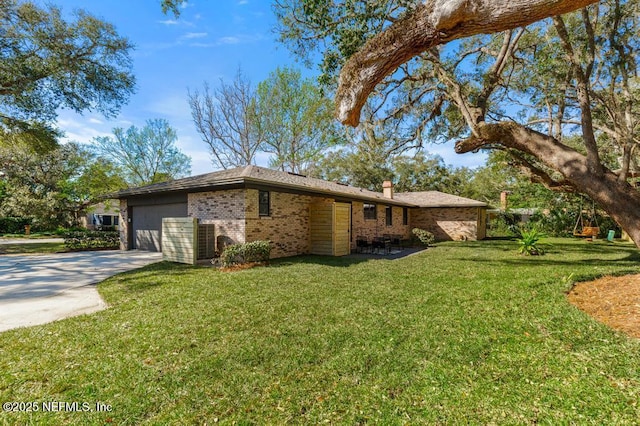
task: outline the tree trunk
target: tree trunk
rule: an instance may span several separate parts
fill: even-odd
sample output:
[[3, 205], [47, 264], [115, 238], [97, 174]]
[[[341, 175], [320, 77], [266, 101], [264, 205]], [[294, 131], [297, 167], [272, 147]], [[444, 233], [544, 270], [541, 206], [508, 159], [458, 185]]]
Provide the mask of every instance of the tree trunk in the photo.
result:
[[512, 122], [503, 122], [490, 124], [482, 123], [476, 129], [477, 136], [457, 142], [455, 149], [457, 153], [469, 152], [485, 146], [498, 144], [530, 154], [545, 162], [547, 166], [561, 173], [566, 180], [579, 192], [585, 194], [591, 198], [617, 222], [629, 235], [636, 245], [640, 248], [640, 193], [626, 182], [619, 181], [618, 176], [606, 168], [602, 173], [598, 173], [588, 166], [587, 157], [571, 148], [559, 142], [554, 138]]
[[419, 54], [433, 47], [453, 40], [480, 34], [488, 34], [524, 26], [545, 18], [574, 11], [596, 2], [596, 0], [427, 0], [424, 4], [420, 4], [411, 12], [371, 39], [347, 61], [340, 74], [338, 91], [336, 97], [337, 118], [345, 124], [355, 126], [359, 123], [361, 110], [369, 95], [383, 78], [392, 73], [402, 64]]

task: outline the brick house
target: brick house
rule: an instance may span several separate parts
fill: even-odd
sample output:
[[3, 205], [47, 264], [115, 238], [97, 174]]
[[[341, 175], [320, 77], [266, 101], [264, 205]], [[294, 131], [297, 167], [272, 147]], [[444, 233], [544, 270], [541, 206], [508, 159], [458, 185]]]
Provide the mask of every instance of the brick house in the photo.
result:
[[119, 211], [117, 207], [118, 203], [117, 201], [109, 200], [104, 202], [98, 203], [89, 207], [86, 213], [79, 218], [79, 224], [80, 226], [89, 230], [117, 230], [119, 223]]
[[273, 244], [272, 258], [305, 254], [344, 255], [355, 249], [357, 235], [370, 238], [392, 233], [409, 239], [411, 228], [418, 227], [429, 229], [439, 239], [483, 239], [485, 234], [487, 204], [481, 202], [438, 192], [394, 193], [391, 183], [385, 181], [383, 194], [342, 184], [254, 166], [248, 166], [125, 190], [109, 195], [120, 200], [120, 226], [121, 248], [160, 251], [162, 217], [190, 217], [198, 219], [199, 224], [214, 224], [217, 250], [227, 244], [269, 239]]

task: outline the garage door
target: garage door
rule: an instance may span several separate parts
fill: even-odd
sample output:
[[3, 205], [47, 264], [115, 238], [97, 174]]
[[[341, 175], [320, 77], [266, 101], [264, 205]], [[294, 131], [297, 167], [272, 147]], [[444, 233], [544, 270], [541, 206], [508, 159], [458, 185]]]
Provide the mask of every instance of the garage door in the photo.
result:
[[141, 206], [134, 206], [132, 209], [132, 218], [133, 248], [136, 249], [150, 251], [161, 251], [161, 243], [162, 221], [163, 217], [187, 217], [187, 203], [175, 203], [173, 204], [165, 204]]

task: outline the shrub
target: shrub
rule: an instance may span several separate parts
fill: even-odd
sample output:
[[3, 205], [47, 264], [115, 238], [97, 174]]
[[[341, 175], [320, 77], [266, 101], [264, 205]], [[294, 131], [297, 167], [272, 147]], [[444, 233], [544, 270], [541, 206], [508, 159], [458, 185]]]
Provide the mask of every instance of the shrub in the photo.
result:
[[529, 230], [524, 229], [520, 231], [520, 236], [517, 240], [520, 246], [518, 251], [522, 254], [529, 255], [543, 255], [545, 252], [543, 246], [540, 242], [540, 240], [547, 236], [536, 228], [533, 228]]
[[490, 221], [488, 225], [488, 230], [491, 237], [501, 237], [512, 236], [519, 237], [519, 230], [518, 226], [522, 219], [521, 215], [512, 212], [508, 212], [501, 211], [496, 214], [495, 218]]
[[270, 241], [255, 241], [247, 243], [228, 245], [222, 253], [220, 259], [222, 266], [226, 267], [237, 264], [253, 262], [264, 262], [268, 261], [270, 257], [271, 247]]
[[412, 231], [413, 235], [424, 245], [428, 247], [428, 246], [432, 244], [435, 240], [434, 234], [426, 230], [419, 228], [414, 228]]
[[577, 219], [577, 213], [574, 211], [556, 207], [550, 209], [547, 213], [538, 212], [532, 216], [530, 222], [535, 225], [536, 228], [548, 235], [556, 237], [564, 237], [571, 236]]
[[64, 241], [65, 247], [71, 250], [114, 249], [119, 248], [119, 232], [91, 231], [75, 231], [64, 234]]
[[0, 220], [0, 234], [21, 234], [25, 232], [25, 225], [32, 225], [32, 220], [28, 218], [2, 217]]

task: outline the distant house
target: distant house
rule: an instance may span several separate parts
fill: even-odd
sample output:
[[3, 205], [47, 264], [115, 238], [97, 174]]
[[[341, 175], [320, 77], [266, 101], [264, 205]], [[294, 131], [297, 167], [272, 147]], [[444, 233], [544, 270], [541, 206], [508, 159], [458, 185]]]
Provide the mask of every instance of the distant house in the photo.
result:
[[119, 212], [119, 204], [117, 200], [111, 200], [109, 201], [95, 204], [89, 207], [86, 214], [80, 218], [80, 225], [89, 230], [118, 230], [120, 217]]
[[434, 191], [394, 194], [392, 182], [385, 182], [383, 194], [343, 184], [255, 166], [248, 166], [125, 190], [110, 195], [120, 200], [119, 225], [122, 249], [135, 249], [161, 251], [162, 219], [166, 217], [186, 217], [197, 218], [200, 224], [214, 224], [217, 248], [224, 244], [264, 240], [271, 240], [273, 244], [272, 257], [281, 257], [303, 254], [346, 255], [356, 248], [356, 236], [370, 238], [390, 234], [409, 238], [411, 229], [417, 227], [429, 230], [440, 240], [484, 239], [485, 235], [487, 205], [481, 202]]

